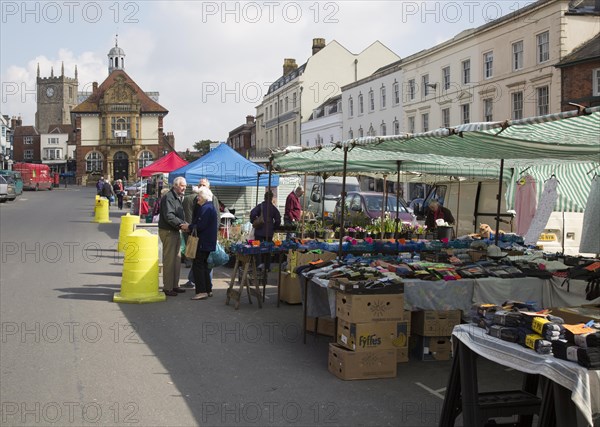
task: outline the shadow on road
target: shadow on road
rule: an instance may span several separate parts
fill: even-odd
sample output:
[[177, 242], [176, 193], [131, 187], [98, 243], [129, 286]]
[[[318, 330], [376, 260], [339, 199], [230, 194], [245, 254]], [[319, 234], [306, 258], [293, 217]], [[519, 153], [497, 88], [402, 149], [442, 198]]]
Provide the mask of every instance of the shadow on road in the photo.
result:
[[103, 301], [112, 302], [112, 299], [115, 292], [115, 285], [83, 285], [83, 287], [71, 288], [57, 288], [53, 289], [64, 294], [57, 297], [59, 298], [64, 299], [75, 299], [84, 300]]

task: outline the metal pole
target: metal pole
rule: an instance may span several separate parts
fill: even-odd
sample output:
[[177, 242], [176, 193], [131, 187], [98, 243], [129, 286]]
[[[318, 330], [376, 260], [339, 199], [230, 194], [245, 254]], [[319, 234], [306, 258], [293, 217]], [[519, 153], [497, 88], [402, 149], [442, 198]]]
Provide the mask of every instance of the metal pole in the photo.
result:
[[385, 173], [383, 176], [383, 192], [382, 203], [382, 207], [381, 226], [382, 224], [381, 233], [381, 239], [385, 238], [384, 237], [385, 231], [385, 210], [387, 206], [387, 176]]
[[326, 184], [327, 174], [323, 174], [323, 183], [321, 195], [322, 213], [322, 224], [324, 228], [325, 220], [324, 214], [325, 210], [325, 200], [326, 188]]
[[339, 240], [338, 258], [342, 260], [342, 248], [344, 233], [345, 209], [346, 187], [347, 158], [348, 147], [344, 147], [343, 172], [342, 188], [341, 197], [341, 212]]
[[458, 182], [458, 193], [457, 206], [457, 210], [455, 220], [456, 218], [455, 231], [455, 237], [459, 236], [458, 235], [458, 218], [460, 218], [460, 210], [461, 190], [461, 182], [459, 177]]
[[500, 166], [500, 174], [498, 191], [497, 198], [497, 213], [496, 218], [495, 241], [495, 245], [498, 245], [499, 235], [501, 204], [502, 193], [503, 179], [504, 163], [504, 159], [501, 159]]
[[399, 230], [399, 224], [400, 220], [399, 213], [399, 209], [400, 201], [399, 203], [400, 195], [400, 174], [401, 160], [397, 160], [397, 166], [396, 195], [397, 199], [396, 204], [396, 217], [395, 222], [396, 220], [395, 233], [394, 237], [395, 239], [398, 234]]
[[304, 182], [303, 209], [303, 213], [301, 219], [302, 223], [301, 224], [302, 229], [301, 238], [304, 239], [304, 234], [306, 207], [306, 197], [307, 193], [306, 192], [307, 178], [307, 174], [305, 171], [304, 178]]
[[259, 196], [259, 187], [260, 171], [257, 171], [257, 175], [256, 192], [256, 206], [260, 203]]

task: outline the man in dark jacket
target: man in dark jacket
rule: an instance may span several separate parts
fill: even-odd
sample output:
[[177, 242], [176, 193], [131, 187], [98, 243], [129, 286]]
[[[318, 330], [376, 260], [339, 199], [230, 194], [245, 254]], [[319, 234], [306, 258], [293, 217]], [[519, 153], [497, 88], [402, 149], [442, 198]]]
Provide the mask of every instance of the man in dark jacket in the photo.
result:
[[103, 185], [103, 187], [101, 191], [101, 196], [106, 197], [108, 200], [108, 204], [110, 208], [111, 205], [111, 196], [114, 196], [114, 192], [111, 184], [110, 184], [109, 180], [104, 180]]
[[186, 180], [182, 177], [178, 177], [174, 180], [172, 189], [161, 198], [160, 205], [160, 212], [158, 226], [159, 236], [161, 240], [163, 248], [163, 290], [167, 296], [175, 296], [179, 293], [185, 292], [184, 289], [179, 288], [180, 268], [181, 262], [180, 253], [181, 241], [180, 230], [188, 231], [188, 223], [185, 221], [182, 201], [186, 186]]

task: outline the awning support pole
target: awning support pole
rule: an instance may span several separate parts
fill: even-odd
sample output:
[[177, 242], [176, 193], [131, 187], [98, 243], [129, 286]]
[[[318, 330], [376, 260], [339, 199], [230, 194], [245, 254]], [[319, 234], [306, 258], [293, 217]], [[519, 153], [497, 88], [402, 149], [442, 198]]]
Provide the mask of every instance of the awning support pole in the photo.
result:
[[502, 195], [503, 180], [504, 164], [504, 159], [501, 159], [500, 164], [500, 169], [499, 184], [497, 198], [497, 213], [496, 217], [495, 240], [495, 245], [497, 246], [499, 238], [500, 222], [501, 205]]
[[345, 145], [344, 150], [343, 166], [342, 187], [341, 198], [340, 202], [341, 212], [340, 224], [339, 241], [338, 257], [341, 261], [343, 253], [342, 250], [343, 239], [345, 235], [345, 229], [344, 225], [345, 217], [345, 210], [346, 188], [347, 159], [348, 148]]
[[396, 195], [397, 199], [396, 204], [396, 216], [395, 223], [396, 221], [395, 229], [395, 233], [394, 238], [398, 237], [399, 230], [400, 216], [399, 218], [400, 192], [400, 176], [401, 160], [397, 160], [397, 170], [396, 191]]

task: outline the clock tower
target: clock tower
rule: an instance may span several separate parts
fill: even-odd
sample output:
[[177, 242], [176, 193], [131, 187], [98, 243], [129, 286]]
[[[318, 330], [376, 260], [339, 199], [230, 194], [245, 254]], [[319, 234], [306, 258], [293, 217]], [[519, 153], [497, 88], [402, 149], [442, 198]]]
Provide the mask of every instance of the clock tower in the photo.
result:
[[78, 103], [78, 82], [77, 69], [75, 66], [75, 78], [64, 77], [64, 63], [61, 67], [61, 75], [55, 77], [54, 72], [52, 67], [50, 77], [40, 77], [39, 63], [38, 65], [37, 72], [37, 109], [35, 119], [36, 129], [42, 133], [48, 132], [49, 125], [62, 124], [71, 124], [71, 111]]

